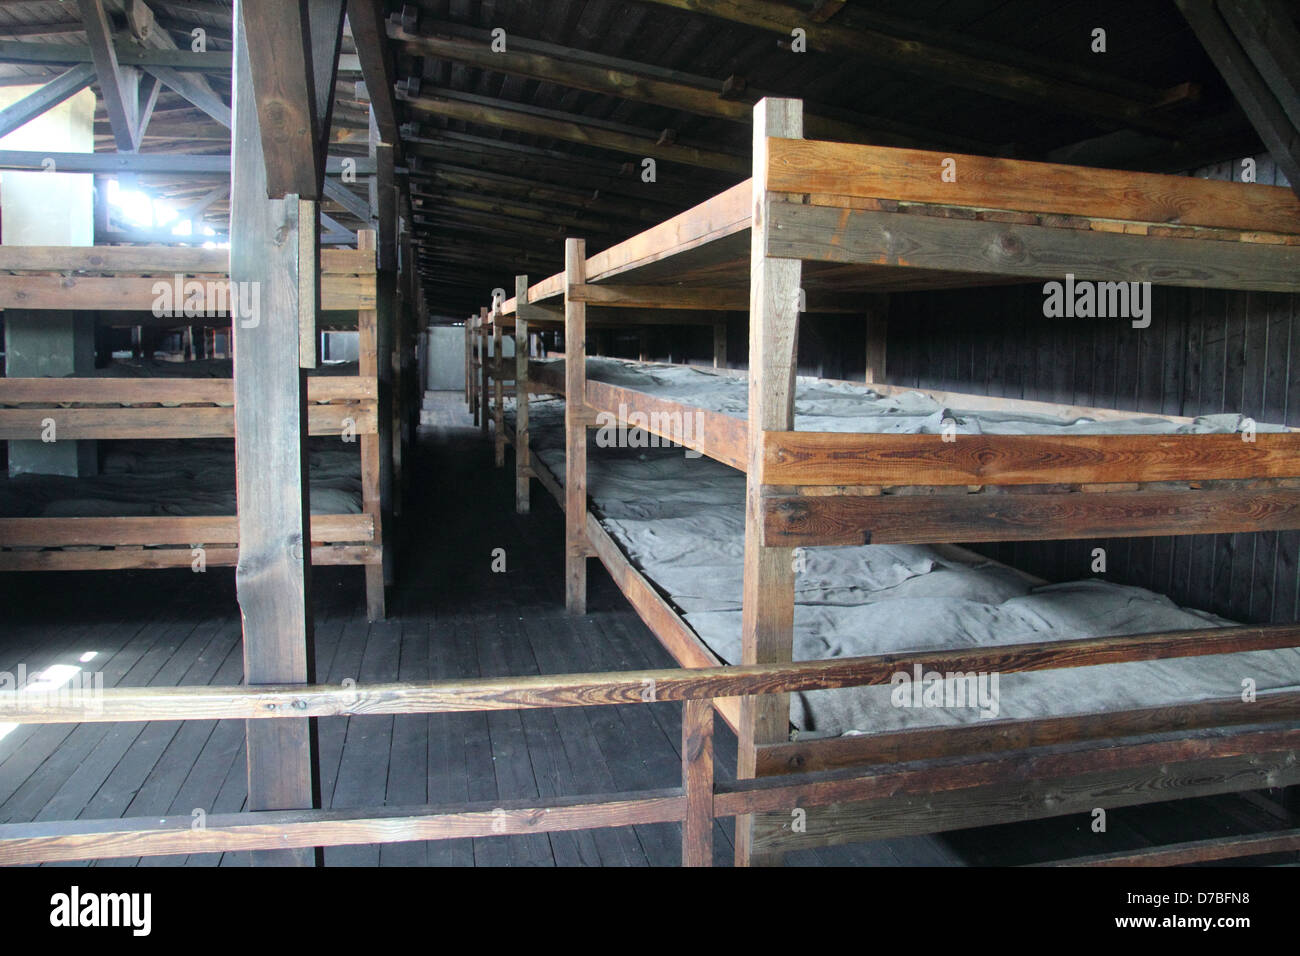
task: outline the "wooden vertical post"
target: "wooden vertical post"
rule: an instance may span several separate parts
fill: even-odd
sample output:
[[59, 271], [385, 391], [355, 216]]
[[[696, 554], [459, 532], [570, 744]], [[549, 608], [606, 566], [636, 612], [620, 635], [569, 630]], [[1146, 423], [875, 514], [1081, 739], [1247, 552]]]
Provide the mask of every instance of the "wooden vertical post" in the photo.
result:
[[515, 433], [516, 509], [517, 514], [528, 514], [530, 509], [530, 477], [529, 418], [530, 395], [529, 386], [529, 338], [527, 314], [528, 308], [527, 304], [529, 283], [526, 275], [516, 276], [515, 343], [515, 369], [516, 419]]
[[585, 239], [568, 238], [565, 244], [565, 299], [564, 303], [565, 373], [566, 480], [565, 489], [566, 535], [566, 609], [573, 614], [585, 614], [587, 590], [586, 562], [589, 551], [585, 530], [587, 510], [587, 408], [585, 400], [586, 384], [586, 304], [571, 298], [572, 287], [584, 284], [586, 272]]
[[[390, 546], [384, 534], [384, 516], [381, 493], [381, 471], [382, 449], [379, 434], [375, 432], [359, 435], [362, 478], [362, 509], [371, 517], [374, 527], [374, 544], [381, 556], [379, 563], [366, 563], [365, 568], [365, 584], [368, 621], [381, 621], [386, 615], [385, 586], [382, 555]], [[378, 316], [377, 310], [371, 309], [358, 312], [358, 373], [363, 378], [377, 378], [379, 365]], [[376, 251], [376, 233], [371, 230], [359, 230], [357, 249], [372, 252]]]
[[686, 798], [686, 813], [682, 824], [683, 866], [712, 866], [712, 856], [714, 777], [713, 752], [713, 701], [708, 699], [684, 701], [682, 724], [682, 748], [683, 788]]
[[[766, 256], [770, 203], [767, 191], [768, 137], [797, 138], [802, 137], [802, 104], [799, 100], [764, 98], [754, 108], [748, 401], [748, 458], [743, 583], [742, 664], [789, 662], [792, 658], [794, 599], [793, 550], [781, 547], [765, 547], [761, 542], [762, 524], [760, 475], [763, 431], [792, 430], [794, 422], [794, 398], [801, 261]], [[747, 696], [741, 699], [737, 777], [742, 780], [756, 775], [756, 745], [788, 740], [789, 694]], [[736, 826], [736, 861], [739, 866], [753, 863], [753, 817], [738, 816]]]
[[465, 353], [464, 366], [465, 370], [464, 379], [464, 395], [466, 404], [472, 407], [472, 384], [473, 380], [472, 373], [473, 366], [472, 351], [472, 318], [467, 317], [464, 324]]
[[493, 398], [494, 404], [494, 459], [496, 467], [503, 467], [505, 448], [504, 423], [504, 384], [505, 368], [503, 342], [503, 333], [500, 313], [495, 306], [492, 315], [493, 320], [494, 386]]
[[479, 372], [479, 388], [478, 417], [482, 436], [487, 439], [489, 431], [488, 415], [489, 395], [489, 360], [487, 331], [485, 327], [487, 314], [487, 308], [481, 308], [477, 325], [480, 367]]
[[887, 293], [868, 297], [866, 320], [866, 365], [865, 382], [869, 384], [886, 382], [886, 349], [889, 299]]
[[713, 327], [713, 367], [718, 368], [727, 368], [727, 325], [725, 321], [715, 323]]
[[[239, 553], [235, 584], [242, 617], [245, 679], [249, 685], [309, 683], [314, 681], [310, 579], [309, 509], [306, 458], [306, 377], [299, 364], [301, 311], [300, 268], [318, 269], [318, 255], [300, 260], [298, 239], [301, 220], [317, 216], [317, 206], [293, 196], [268, 200], [267, 174], [244, 20], [238, 10], [234, 18], [234, 88], [230, 268], [231, 280], [249, 291], [256, 306], [251, 317], [234, 316], [234, 417]], [[306, 809], [320, 806], [314, 719], [287, 719], [247, 721], [248, 810]], [[295, 849], [253, 852], [255, 864], [308, 865], [318, 862], [319, 850]]]

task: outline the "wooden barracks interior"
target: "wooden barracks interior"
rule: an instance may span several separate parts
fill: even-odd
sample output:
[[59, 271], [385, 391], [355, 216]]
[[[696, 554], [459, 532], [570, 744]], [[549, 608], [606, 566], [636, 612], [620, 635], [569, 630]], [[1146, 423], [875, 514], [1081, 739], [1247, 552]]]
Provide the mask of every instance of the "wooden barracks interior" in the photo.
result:
[[0, 864], [544, 866], [1206, 864], [1300, 862], [1300, 31], [1288, 0], [419, 0], [0, 0], [0, 455]]

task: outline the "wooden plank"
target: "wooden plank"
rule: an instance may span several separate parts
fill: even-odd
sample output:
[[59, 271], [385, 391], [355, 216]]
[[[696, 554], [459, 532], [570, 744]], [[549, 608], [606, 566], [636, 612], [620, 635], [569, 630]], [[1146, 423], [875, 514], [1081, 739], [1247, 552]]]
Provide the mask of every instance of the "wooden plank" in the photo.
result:
[[448, 94], [453, 91], [442, 90], [440, 95], [401, 96], [409, 109], [445, 118], [563, 140], [635, 156], [650, 156], [666, 161], [742, 175], [747, 171], [747, 164], [742, 158], [728, 153], [672, 143], [659, 142], [654, 132], [649, 130], [628, 131], [627, 127], [613, 128], [600, 121], [591, 120], [581, 114], [546, 111], [543, 116], [537, 107], [526, 109], [512, 101], [475, 97], [473, 102], [465, 102], [459, 94], [454, 98]]
[[[235, 437], [236, 423], [234, 410], [229, 407], [185, 407], [175, 408], [106, 407], [102, 408], [40, 408], [0, 409], [0, 440], [41, 439], [47, 422], [54, 421], [57, 439], [139, 439], [226, 438]], [[336, 405], [312, 404], [305, 409], [308, 432], [313, 435], [335, 435], [349, 428], [356, 434], [366, 434], [377, 430], [376, 412], [373, 403], [362, 405]]]
[[964, 220], [772, 201], [766, 251], [769, 257], [806, 259], [917, 270], [923, 281], [926, 270], [989, 276], [1059, 279], [1068, 274], [1094, 281], [1147, 281], [1167, 285], [1279, 291], [1300, 291], [1300, 246], [1157, 237], [1047, 226]]
[[[742, 613], [742, 663], [749, 665], [793, 660], [794, 586], [793, 549], [765, 546], [762, 540], [762, 437], [768, 432], [794, 428], [794, 402], [802, 263], [792, 258], [778, 258], [768, 255], [770, 231], [774, 226], [770, 213], [768, 148], [775, 139], [802, 137], [801, 101], [766, 98], [754, 106], [750, 302], [746, 494]], [[789, 739], [789, 694], [742, 698], [738, 734], [737, 779], [754, 776], [757, 746]], [[750, 865], [754, 860], [753, 819], [744, 815], [736, 820], [736, 865]]]
[[1120, 537], [1274, 531], [1300, 529], [1300, 490], [1275, 489], [1271, 490], [1213, 490], [1013, 494], [830, 496], [770, 496], [762, 499], [764, 543], [790, 547], [900, 543], [956, 543]]
[[1285, 692], [1269, 692], [1248, 703], [1234, 697], [1172, 705], [1022, 720], [992, 720], [971, 724], [815, 739], [759, 747], [758, 776], [829, 770], [1040, 747], [1091, 740], [1099, 741], [1141, 735], [1241, 725], [1294, 722], [1300, 714], [1300, 694]]
[[517, 301], [525, 303], [525, 307], [518, 310], [514, 328], [515, 346], [516, 417], [515, 426], [515, 502], [517, 515], [529, 513], [531, 455], [529, 429], [529, 360], [528, 311], [526, 306], [528, 294], [528, 276], [516, 276], [515, 288]]
[[1294, 190], [1300, 190], [1300, 135], [1257, 67], [1242, 46], [1241, 37], [1233, 36], [1216, 5], [1175, 0], [1179, 9], [1232, 92], [1271, 155], [1286, 175]]
[[565, 483], [565, 579], [566, 609], [572, 614], [582, 615], [586, 613], [587, 580], [586, 563], [590, 548], [586, 533], [587, 497], [586, 370], [586, 305], [569, 297], [569, 288], [586, 283], [586, 263], [585, 240], [570, 238], [565, 243], [565, 397], [566, 472]]
[[744, 469], [747, 463], [746, 422], [733, 416], [656, 397], [632, 389], [589, 380], [586, 384], [587, 405], [599, 415], [597, 422], [603, 427], [637, 427], [666, 440], [700, 452], [736, 469]]
[[[586, 282], [596, 283], [632, 269], [684, 253], [749, 228], [751, 214], [752, 184], [746, 180], [675, 216], [593, 256], [587, 263]], [[530, 288], [530, 302], [537, 302], [555, 296], [562, 291], [555, 276]]]
[[1158, 867], [1180, 866], [1300, 851], [1300, 830], [1293, 829], [1277, 832], [1221, 837], [1142, 849], [1066, 859], [1049, 864], [1053, 866], [1088, 867]]
[[[186, 546], [236, 544], [238, 540], [237, 519], [233, 516], [158, 516], [145, 517], [0, 518], [0, 540], [5, 548], [32, 547], [52, 548], [77, 545], [126, 546], [182, 545]], [[374, 540], [374, 524], [371, 516], [363, 514], [313, 515], [310, 524], [312, 541], [346, 542]]]
[[[805, 786], [778, 803], [782, 809], [760, 815], [759, 847], [768, 850], [787, 850], [941, 832], [1076, 814], [1082, 817], [1098, 806], [1110, 810], [1168, 800], [1290, 785], [1300, 781], [1294, 734], [1246, 734], [1219, 740], [1178, 741], [1167, 747], [1095, 748], [1072, 759], [1052, 759], [1043, 763], [1061, 769], [1051, 774], [1028, 756], [1000, 757], [998, 770], [980, 767], [978, 784], [968, 785], [948, 767], [953, 783], [939, 781], [935, 772], [928, 792], [918, 793], [912, 786], [925, 771], [906, 784], [893, 777], [891, 794], [863, 800], [846, 794], [855, 787], [844, 786], [841, 800], [832, 788]], [[804, 832], [790, 833], [791, 806], [808, 807]], [[721, 793], [714, 805], [722, 811], [752, 803]], [[868, 786], [876, 794], [888, 773]], [[1090, 758], [1100, 755], [1108, 759], [1102, 766]]]
[[0, 829], [0, 865], [130, 856], [146, 856], [234, 850], [302, 850], [307, 848], [534, 834], [682, 820], [686, 800], [677, 789], [628, 794], [567, 797], [550, 800], [509, 800], [440, 810], [431, 806], [406, 809], [375, 807], [354, 810], [272, 811], [208, 815], [204, 828], [193, 828], [190, 816], [48, 823], [6, 824]]
[[[0, 406], [30, 407], [37, 405], [64, 406], [78, 405], [197, 405], [206, 404], [228, 406], [233, 405], [233, 385], [230, 379], [208, 378], [171, 378], [149, 379], [119, 378], [49, 378], [0, 378]], [[359, 402], [373, 400], [377, 394], [374, 379], [360, 376], [322, 376], [308, 378], [308, 401], [312, 403], [343, 402]]]
[[[192, 568], [195, 558], [188, 544], [181, 547], [167, 548], [120, 548], [92, 551], [0, 551], [0, 571], [62, 571]], [[372, 545], [338, 545], [313, 545], [311, 552], [313, 565], [363, 565], [368, 568], [380, 562], [380, 552]], [[235, 567], [238, 559], [238, 549], [230, 546], [218, 546], [205, 549], [205, 564], [209, 567]]]
[[686, 798], [682, 826], [682, 865], [687, 866], [711, 866], [713, 854], [713, 796], [714, 778], [713, 755], [713, 705], [711, 701], [686, 701], [683, 707], [681, 756], [683, 789]]
[[769, 431], [762, 436], [761, 453], [752, 467], [764, 485], [1001, 485], [1147, 482], [1296, 477], [1300, 472], [1300, 433], [1259, 433], [1249, 442], [1239, 434], [1096, 435], [957, 435], [955, 441], [945, 441], [943, 435]]
[[347, 0], [347, 18], [350, 32], [355, 44], [375, 121], [382, 143], [400, 149], [401, 139], [396, 113], [394, 89], [395, 75], [391, 51], [388, 43], [384, 21], [384, 5], [376, 0]]
[[[314, 675], [310, 597], [311, 548], [304, 546], [309, 520], [304, 426], [306, 381], [299, 364], [299, 248], [297, 239], [298, 197], [269, 201], [247, 25], [241, 16], [234, 23], [234, 117], [231, 211], [231, 280], [257, 284], [260, 307], [253, 321], [234, 322], [236, 480], [240, 550], [236, 587], [243, 623], [246, 680], [251, 684], [279, 681], [309, 683]], [[247, 728], [248, 808], [254, 810], [319, 807], [319, 784], [314, 725], [305, 718], [267, 724], [250, 723]], [[317, 862], [312, 852], [280, 850], [254, 854], [255, 864], [308, 865]]]
[[[424, 682], [379, 683], [352, 687], [290, 683], [178, 688], [119, 687], [103, 690], [92, 713], [75, 701], [0, 690], [6, 716], [14, 723], [112, 722], [163, 719], [235, 719], [292, 722], [300, 717], [505, 710], [528, 708], [633, 704], [777, 694], [891, 683], [895, 674], [921, 664], [926, 670], [1011, 673], [1266, 650], [1300, 645], [1300, 624], [1262, 627], [1240, 626], [1058, 640], [988, 647], [899, 652], [874, 656], [778, 664], [680, 668]], [[654, 686], [653, 701], [646, 699], [645, 687]]]
[[713, 311], [746, 311], [749, 305], [747, 293], [742, 290], [664, 286], [604, 285], [587, 284], [570, 289], [570, 299], [593, 305], [614, 308], [674, 309], [679, 308]]
[[[779, 193], [818, 193], [909, 202], [1068, 215], [1095, 218], [1292, 234], [1300, 234], [1300, 198], [1284, 187], [1210, 180], [1197, 177], [1113, 170], [1012, 159], [817, 141], [778, 139], [769, 145], [769, 188]], [[956, 181], [943, 180], [943, 162], [954, 160]]]
[[323, 171], [312, 54], [311, 25], [305, 1], [274, 4], [241, 4], [239, 9], [249, 50], [251, 76], [255, 91], [269, 197], [276, 200], [292, 193], [305, 200], [319, 200]]
[[[170, 302], [169, 281], [156, 278], [27, 276], [0, 275], [0, 308], [17, 308], [57, 310], [92, 310], [152, 312], [159, 301]], [[325, 275], [321, 278], [321, 309], [350, 311], [375, 307], [375, 282], [373, 276]], [[182, 302], [177, 304], [174, 316], [177, 325], [192, 324], [196, 318], [228, 314], [231, 300], [228, 283], [215, 280], [211, 283], [205, 282]]]
[[102, 0], [78, 0], [78, 6], [99, 81], [100, 89], [118, 152], [134, 152], [140, 144], [139, 111], [139, 69], [119, 65], [112, 37], [112, 31]]
[[88, 64], [79, 64], [71, 67], [20, 100], [0, 111], [0, 137], [5, 136], [75, 95], [95, 81], [96, 68]]

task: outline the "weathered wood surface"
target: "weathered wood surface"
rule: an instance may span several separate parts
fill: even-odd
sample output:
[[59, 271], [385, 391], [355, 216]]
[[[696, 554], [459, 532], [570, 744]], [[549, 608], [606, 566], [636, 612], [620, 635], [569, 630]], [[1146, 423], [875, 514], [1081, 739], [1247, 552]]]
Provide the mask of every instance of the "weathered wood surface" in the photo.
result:
[[[167, 277], [98, 276], [0, 275], [0, 308], [127, 311], [152, 312], [166, 286], [174, 287], [174, 280]], [[376, 307], [375, 278], [367, 275], [323, 274], [321, 278], [321, 308], [325, 310], [351, 311]], [[198, 319], [227, 315], [232, 295], [224, 279], [218, 276], [210, 280], [197, 280], [202, 284], [176, 304], [176, 325], [201, 324]]]
[[906, 270], [921, 270], [919, 286], [924, 287], [927, 272], [965, 273], [985, 279], [1010, 277], [1056, 279], [1072, 273], [1079, 279], [1102, 281], [1147, 281], [1166, 285], [1273, 291], [1300, 291], [1300, 245], [1208, 241], [1035, 225], [943, 218], [787, 202], [772, 202], [766, 253], [770, 257], [889, 267], [888, 280], [906, 284]]
[[1061, 640], [975, 649], [940, 649], [808, 662], [481, 679], [439, 683], [397, 682], [350, 687], [266, 683], [245, 687], [114, 688], [103, 691], [102, 704], [93, 715], [71, 703], [13, 691], [0, 692], [7, 717], [17, 723], [109, 722], [127, 720], [244, 718], [252, 720], [363, 714], [434, 713], [647, 703], [646, 686], [654, 686], [654, 701], [765, 695], [889, 683], [898, 671], [910, 671], [914, 664], [938, 671], [995, 671], [1007, 673], [1264, 650], [1300, 645], [1300, 624], [1263, 627], [1208, 628], [1147, 634]]
[[[256, 315], [233, 323], [235, 411], [236, 485], [240, 549], [235, 581], [243, 625], [245, 680], [252, 685], [270, 682], [310, 683], [314, 677], [313, 630], [310, 591], [309, 503], [306, 449], [306, 375], [300, 367], [300, 269], [303, 263], [298, 241], [298, 219], [304, 209], [296, 195], [269, 201], [249, 41], [242, 17], [234, 18], [234, 125], [232, 137], [231, 280], [260, 290]], [[249, 810], [319, 807], [319, 773], [314, 725], [306, 718], [246, 725]], [[311, 865], [318, 855], [306, 851], [274, 850], [253, 855], [258, 864]], [[317, 271], [315, 256], [304, 264]]]
[[[83, 545], [119, 546], [124, 545], [217, 545], [238, 543], [238, 529], [236, 516], [161, 516], [157, 517], [118, 517], [0, 518], [0, 545], [7, 548], [26, 547], [50, 548]], [[310, 522], [311, 541], [342, 542], [369, 541], [374, 539], [374, 522], [370, 515], [363, 514], [313, 515]]]
[[1039, 494], [776, 496], [764, 497], [763, 541], [792, 547], [831, 545], [1046, 540], [1292, 530], [1300, 528], [1300, 491], [1289, 489], [1253, 490], [1199, 490], [1184, 491], [1086, 492]]
[[1300, 851], [1300, 830], [1291, 829], [1277, 832], [1213, 838], [1170, 845], [1060, 860], [1046, 865], [1077, 867], [1168, 867], [1237, 859], [1248, 857]]
[[1300, 719], [1300, 693], [1270, 692], [1244, 703], [1239, 696], [1174, 705], [1021, 720], [992, 720], [971, 724], [815, 739], [760, 746], [758, 757], [758, 776], [839, 769], [938, 758], [989, 753], [1087, 741], [1098, 741], [1143, 735], [1251, 724], [1289, 723]]
[[1078, 484], [1270, 478], [1290, 478], [1300, 475], [1300, 433], [1259, 433], [1249, 442], [1240, 434], [1108, 435], [941, 435], [809, 432], [768, 430], [761, 438], [762, 455], [754, 466], [766, 485], [883, 485]]
[[568, 289], [586, 282], [585, 240], [568, 238], [565, 245], [565, 380], [564, 384], [566, 453], [565, 506], [566, 526], [565, 549], [566, 575], [566, 607], [572, 614], [586, 614], [587, 578], [586, 560], [591, 548], [586, 536], [587, 497], [586, 370], [586, 307], [583, 302], [571, 300]]
[[713, 794], [714, 788], [713, 743], [713, 703], [707, 700], [693, 700], [684, 702], [681, 749], [683, 790], [685, 794], [685, 805], [682, 823], [682, 863], [686, 866], [711, 866], [713, 853]]
[[203, 828], [193, 828], [191, 816], [7, 825], [0, 829], [0, 865], [101, 858], [184, 854], [219, 851], [288, 849], [516, 835], [680, 821], [687, 801], [678, 789], [647, 792], [559, 798], [551, 801], [509, 800], [448, 808], [422, 807], [408, 809], [371, 807], [357, 810], [271, 811], [208, 815]]
[[[229, 406], [163, 408], [133, 407], [0, 409], [0, 439], [37, 439], [41, 437], [45, 421], [54, 419], [58, 439], [106, 439], [229, 438], [235, 435], [234, 413]], [[367, 434], [377, 430], [376, 412], [373, 400], [362, 404], [313, 404], [306, 407], [307, 426], [311, 435], [337, 435], [349, 427], [355, 434]]]
[[[943, 153], [911, 149], [777, 138], [768, 147], [768, 187], [776, 192], [818, 193], [955, 206], [1002, 209], [1150, 223], [1165, 223], [1300, 235], [1300, 198], [1283, 187], [1209, 180], [1196, 177], [1104, 169], [994, 157]], [[943, 163], [951, 158], [955, 165], [955, 181], [942, 180]]]
[[744, 469], [747, 461], [746, 421], [717, 412], [651, 396], [635, 390], [596, 381], [586, 381], [587, 403], [597, 412], [608, 416], [602, 421], [610, 425], [626, 425], [630, 416], [637, 416], [638, 426], [659, 437], [703, 453], [734, 468]]

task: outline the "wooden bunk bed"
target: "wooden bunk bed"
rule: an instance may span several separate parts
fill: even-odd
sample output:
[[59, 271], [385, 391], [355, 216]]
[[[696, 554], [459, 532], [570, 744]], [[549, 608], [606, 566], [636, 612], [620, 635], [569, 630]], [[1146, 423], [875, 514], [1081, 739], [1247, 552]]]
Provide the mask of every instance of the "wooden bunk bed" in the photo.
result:
[[[480, 381], [467, 392], [486, 430], [489, 373], [514, 377], [520, 398], [515, 430], [498, 421], [498, 439], [516, 445], [517, 505], [526, 509], [528, 478], [537, 477], [566, 511], [566, 604], [584, 613], [587, 557], [598, 557], [656, 636], [684, 668], [717, 666], [719, 660], [588, 511], [586, 433], [600, 414], [673, 422], [703, 416], [694, 433], [650, 430], [746, 473], [742, 664], [778, 664], [792, 661], [795, 547], [897, 543], [938, 544], [1289, 530], [1300, 528], [1300, 433], [1230, 434], [942, 435], [795, 431], [793, 407], [798, 311], [841, 310], [873, 293], [1064, 279], [1300, 292], [1300, 203], [1288, 189], [804, 140], [799, 101], [766, 99], [755, 106], [753, 178], [674, 218], [589, 258], [582, 240], [567, 241], [565, 271], [517, 291], [467, 328], [467, 356], [475, 354], [487, 328], [522, 338], [563, 308], [565, 371], [529, 369], [527, 348], [517, 353], [515, 370], [479, 363]], [[737, 862], [771, 862], [785, 849], [1007, 822], [1207, 794], [1296, 785], [1300, 774], [1293, 744], [1262, 746], [1261, 725], [1278, 726], [1289, 741], [1300, 719], [1300, 693], [1280, 693], [1255, 710], [1235, 700], [800, 741], [791, 739], [789, 693], [717, 700], [717, 709], [738, 733], [740, 778], [892, 765], [918, 767], [917, 784], [844, 791], [834, 804], [807, 812], [806, 832], [792, 833], [790, 809], [737, 817]], [[587, 305], [631, 309], [749, 309], [748, 421], [586, 378]], [[1025, 645], [975, 654], [1006, 673], [1300, 646], [1300, 626], [1226, 627]], [[538, 392], [565, 396], [564, 486], [529, 451], [527, 397]], [[963, 406], [1115, 419], [1133, 413], [962, 395]], [[915, 655], [941, 671], [946, 659], [971, 663], [971, 651]], [[1153, 765], [1145, 740], [1156, 740], [1162, 757]]]
[[[368, 618], [376, 621], [385, 615], [383, 566], [385, 543], [380, 487], [381, 447], [379, 436], [380, 377], [374, 236], [363, 230], [356, 249], [322, 250], [319, 327], [356, 329], [360, 336], [357, 375], [309, 375], [307, 416], [310, 436], [344, 436], [359, 449], [362, 512], [312, 515], [312, 562], [319, 565], [359, 565], [365, 568]], [[0, 309], [93, 310], [117, 314], [150, 313], [163, 283], [185, 291], [184, 302], [176, 301], [177, 325], [230, 324], [228, 251], [193, 247], [8, 247], [0, 248]], [[43, 420], [55, 417], [60, 439], [169, 439], [234, 438], [233, 381], [229, 378], [167, 376], [155, 378], [111, 377], [0, 378], [0, 440], [39, 438]], [[0, 571], [141, 569], [192, 567], [194, 547], [202, 544], [205, 564], [233, 567], [238, 561], [237, 518], [229, 516], [0, 517]], [[302, 331], [303, 368], [316, 368], [316, 327]]]

